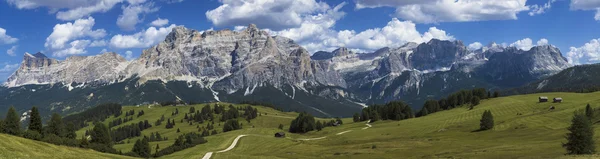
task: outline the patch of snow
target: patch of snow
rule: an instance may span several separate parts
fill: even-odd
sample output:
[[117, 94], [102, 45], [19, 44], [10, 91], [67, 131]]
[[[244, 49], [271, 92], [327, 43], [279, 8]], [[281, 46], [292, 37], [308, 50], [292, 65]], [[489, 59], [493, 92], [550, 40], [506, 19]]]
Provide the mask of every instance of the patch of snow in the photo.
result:
[[418, 71], [425, 74], [435, 72], [445, 72], [451, 70], [451, 67], [441, 67], [439, 68], [427, 70], [416, 70], [415, 68], [415, 71]]
[[249, 90], [249, 87], [247, 87], [245, 92], [244, 95], [244, 96], [251, 95], [253, 93], [257, 86], [256, 82], [255, 84], [251, 90]]
[[546, 84], [547, 86], [548, 80], [544, 80], [538, 84], [537, 88], [538, 90], [543, 88], [543, 86], [544, 88]]

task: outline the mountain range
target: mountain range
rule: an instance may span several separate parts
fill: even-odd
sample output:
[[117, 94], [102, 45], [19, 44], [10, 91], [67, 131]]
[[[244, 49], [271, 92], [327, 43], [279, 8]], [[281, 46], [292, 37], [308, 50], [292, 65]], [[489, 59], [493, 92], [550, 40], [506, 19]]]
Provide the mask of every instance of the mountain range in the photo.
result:
[[273, 104], [287, 111], [305, 111], [318, 116], [327, 117], [350, 116], [367, 105], [384, 103], [395, 100], [404, 100], [417, 111], [426, 99], [435, 99], [459, 90], [480, 87], [496, 90], [516, 87], [547, 78], [571, 66], [562, 55], [559, 49], [551, 45], [536, 46], [526, 51], [493, 43], [478, 50], [470, 50], [460, 41], [446, 41], [433, 39], [425, 43], [408, 43], [396, 48], [385, 47], [370, 53], [358, 53], [343, 47], [330, 52], [320, 51], [312, 54], [292, 40], [281, 36], [270, 36], [268, 32], [258, 29], [254, 24], [241, 31], [222, 30], [202, 32], [179, 26], [173, 29], [163, 42], [145, 50], [139, 58], [129, 61], [116, 53], [105, 53], [93, 56], [73, 56], [61, 61], [50, 58], [41, 53], [25, 54], [20, 67], [0, 88], [0, 111], [14, 105], [22, 112], [34, 105], [41, 107], [42, 112], [58, 112], [64, 114], [81, 111], [97, 104], [113, 102], [129, 105], [170, 101], [181, 101], [198, 103], [219, 101], [234, 102], [248, 101]]

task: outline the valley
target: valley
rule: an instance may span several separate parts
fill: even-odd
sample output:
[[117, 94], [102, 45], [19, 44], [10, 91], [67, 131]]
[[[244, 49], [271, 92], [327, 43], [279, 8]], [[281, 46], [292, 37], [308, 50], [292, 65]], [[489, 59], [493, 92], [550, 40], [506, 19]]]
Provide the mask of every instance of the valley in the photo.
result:
[[[313, 131], [303, 134], [288, 133], [287, 129], [291, 120], [298, 115], [292, 112], [281, 112], [268, 107], [254, 106], [260, 115], [249, 123], [241, 118], [242, 129], [222, 133], [221, 126], [215, 126], [218, 134], [204, 137], [208, 142], [160, 158], [203, 158], [207, 152], [213, 152], [212, 158], [341, 158], [396, 158], [400, 156], [404, 158], [504, 158], [577, 158], [562, 156], [565, 152], [560, 144], [566, 141], [564, 137], [574, 112], [585, 108], [588, 103], [595, 109], [599, 109], [600, 99], [596, 98], [600, 92], [593, 93], [548, 93], [510, 96], [483, 100], [470, 111], [467, 106], [463, 106], [430, 114], [426, 116], [398, 121], [389, 120], [372, 122], [370, 128], [363, 122], [353, 122], [351, 118], [342, 118], [344, 124], [334, 127], [327, 127], [320, 131]], [[164, 115], [177, 121], [173, 129], [167, 129], [163, 126], [154, 126], [141, 132], [147, 136], [156, 131], [170, 140], [149, 143], [153, 149], [157, 144], [162, 148], [169, 146], [179, 134], [189, 132], [198, 132], [197, 124], [179, 123], [190, 106], [151, 106], [142, 106], [136, 107], [128, 106], [123, 108], [123, 112], [133, 110], [137, 112], [143, 110], [144, 114], [123, 125], [144, 120], [154, 121]], [[488, 131], [477, 132], [483, 110], [489, 110], [494, 114], [495, 127]], [[566, 100], [562, 103], [538, 103], [537, 96], [560, 97]], [[115, 144], [114, 148], [125, 153], [131, 150], [133, 143]], [[276, 138], [272, 136], [277, 132], [286, 132], [286, 138]], [[246, 135], [240, 139], [235, 147], [228, 149], [236, 137]], [[77, 131], [78, 136], [83, 135], [90, 126]], [[176, 109], [180, 111], [179, 115], [171, 116]], [[279, 124], [285, 125], [284, 130], [277, 129]], [[204, 104], [192, 106], [199, 110]], [[133, 141], [142, 137], [135, 137], [126, 140]], [[595, 136], [593, 140], [600, 141], [600, 136]], [[116, 117], [109, 117], [104, 123], [110, 121]], [[593, 130], [598, 131], [600, 127], [595, 125]], [[555, 110], [550, 110], [549, 106], [556, 106]], [[218, 153], [226, 148], [230, 151]], [[218, 103], [223, 106], [228, 103]], [[176, 133], [177, 128], [182, 132]], [[323, 121], [330, 119], [316, 119]], [[223, 122], [214, 122], [218, 125]]]

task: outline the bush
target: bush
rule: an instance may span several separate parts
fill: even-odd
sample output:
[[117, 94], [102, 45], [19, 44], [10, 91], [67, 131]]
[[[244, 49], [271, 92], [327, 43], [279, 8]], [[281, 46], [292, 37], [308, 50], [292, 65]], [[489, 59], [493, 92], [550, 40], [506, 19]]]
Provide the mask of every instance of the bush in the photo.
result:
[[42, 139], [42, 135], [39, 132], [31, 130], [27, 130], [23, 135], [23, 137], [28, 139], [40, 141]]
[[301, 113], [300, 113], [298, 117], [292, 121], [290, 125], [289, 132], [294, 133], [304, 133], [315, 130], [316, 126], [315, 118], [311, 115], [305, 112]]
[[88, 148], [95, 150], [99, 152], [111, 153], [115, 154], [119, 154], [119, 152], [115, 149], [107, 145], [103, 144], [102, 144], [93, 143], [89, 144]]
[[228, 120], [227, 120], [223, 126], [223, 132], [226, 132], [240, 129], [242, 128], [239, 122], [235, 119], [230, 119]]
[[57, 145], [61, 145], [63, 144], [62, 141], [63, 139], [58, 136], [54, 134], [47, 134], [47, 136], [46, 134], [42, 140], [44, 142], [45, 142]]

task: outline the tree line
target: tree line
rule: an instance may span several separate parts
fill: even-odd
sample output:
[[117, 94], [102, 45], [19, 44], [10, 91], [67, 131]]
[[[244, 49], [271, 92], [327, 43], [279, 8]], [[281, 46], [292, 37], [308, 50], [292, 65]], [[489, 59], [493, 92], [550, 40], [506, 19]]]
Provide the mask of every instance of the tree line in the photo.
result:
[[93, 122], [99, 122], [103, 121], [109, 117], [112, 116], [117, 117], [121, 115], [122, 113], [121, 108], [123, 107], [119, 104], [113, 103], [109, 103], [107, 104], [101, 104], [92, 108], [86, 110], [80, 113], [75, 114], [64, 117], [64, 121], [68, 123], [69, 122], [73, 123], [75, 125], [75, 129], [80, 129], [89, 125], [86, 124], [89, 122], [95, 123]]

